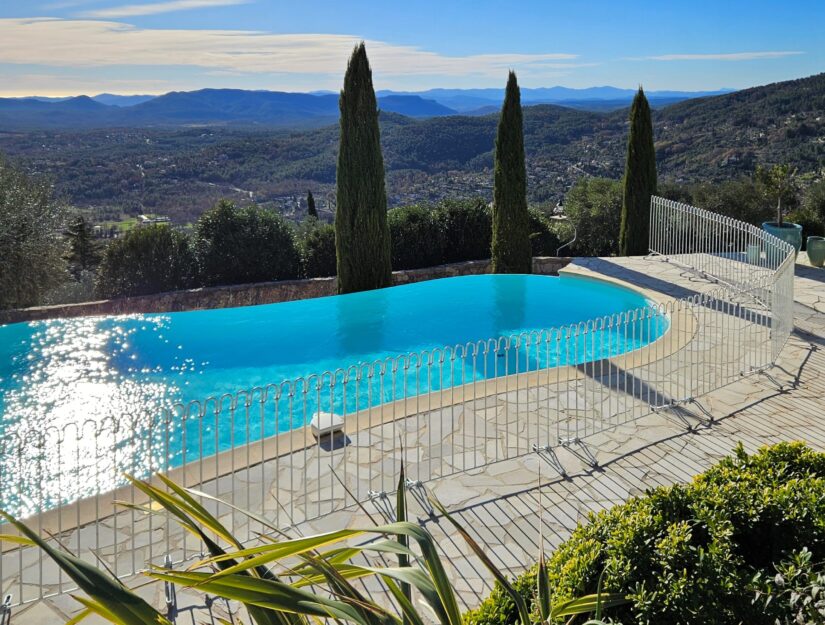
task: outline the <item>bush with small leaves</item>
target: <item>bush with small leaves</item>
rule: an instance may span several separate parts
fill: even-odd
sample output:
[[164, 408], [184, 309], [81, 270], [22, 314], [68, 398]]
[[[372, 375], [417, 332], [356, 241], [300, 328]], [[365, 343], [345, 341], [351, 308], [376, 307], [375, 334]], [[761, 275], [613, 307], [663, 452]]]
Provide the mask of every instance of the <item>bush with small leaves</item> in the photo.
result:
[[165, 225], [152, 225], [133, 229], [109, 244], [100, 263], [94, 289], [98, 296], [109, 298], [150, 294], [187, 288], [192, 285], [196, 266], [189, 239], [186, 235]]
[[[741, 623], [772, 625], [788, 615], [788, 604], [755, 602], [755, 580], [776, 574], [776, 567], [806, 548], [814, 562], [825, 562], [825, 456], [799, 443], [781, 443], [748, 456], [740, 446], [734, 454], [694, 479], [692, 483], [658, 488], [645, 495], [591, 516], [555, 552], [547, 563], [551, 592], [554, 602], [596, 590], [601, 577], [603, 591], [626, 595], [632, 602], [611, 612], [611, 618], [624, 623], [661, 623], [737, 625]], [[464, 616], [467, 625], [511, 625], [518, 621], [511, 601], [497, 590], [477, 608]], [[535, 602], [536, 574], [535, 567], [517, 580], [527, 602]]]

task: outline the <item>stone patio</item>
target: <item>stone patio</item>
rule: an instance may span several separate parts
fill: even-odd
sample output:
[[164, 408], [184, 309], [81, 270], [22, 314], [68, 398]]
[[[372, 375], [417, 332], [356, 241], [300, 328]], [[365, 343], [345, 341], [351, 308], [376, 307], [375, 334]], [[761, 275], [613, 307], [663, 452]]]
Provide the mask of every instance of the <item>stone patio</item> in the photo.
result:
[[[586, 447], [554, 447], [554, 455], [530, 452], [529, 443], [543, 438], [553, 444], [559, 432], [558, 418], [548, 425], [541, 411], [563, 412], [572, 408], [559, 400], [524, 390], [527, 401], [520, 400], [518, 388], [442, 409], [439, 419], [397, 418], [352, 435], [352, 444], [335, 457], [344, 463], [344, 452], [366, 471], [358, 488], [389, 491], [375, 463], [397, 463], [395, 441], [403, 437], [405, 460], [415, 474], [434, 459], [416, 454], [416, 443], [426, 439], [444, 476], [409, 491], [410, 515], [433, 533], [449, 564], [452, 577], [464, 607], [473, 607], [492, 589], [488, 574], [444, 520], [433, 514], [422, 493], [428, 489], [462, 521], [499, 567], [515, 575], [537, 560], [541, 533], [547, 552], [560, 543], [589, 512], [604, 509], [652, 487], [686, 481], [729, 453], [740, 440], [748, 451], [779, 440], [800, 440], [825, 451], [825, 354], [825, 270], [810, 268], [803, 253], [798, 260], [795, 284], [795, 330], [770, 376], [753, 374], [699, 398], [700, 406], [686, 405], [677, 412], [663, 411], [638, 417], [644, 407], [622, 406], [628, 417], [616, 420], [608, 431], [595, 426], [585, 439]], [[667, 297], [679, 298], [711, 290], [715, 287], [657, 259], [576, 259], [576, 267], [622, 280]], [[215, 494], [232, 495], [237, 505], [296, 512], [320, 502], [300, 497], [300, 489], [276, 494], [266, 483], [287, 465], [264, 466], [213, 482]], [[360, 509], [353, 506], [307, 521], [298, 521], [289, 531], [297, 536], [344, 527], [361, 527], [388, 520], [387, 502], [379, 498]], [[219, 602], [210, 605], [202, 594], [178, 589], [179, 623], [214, 622], [231, 614], [249, 624], [250, 620], [238, 607]], [[61, 623], [77, 612], [77, 604], [66, 594], [14, 608], [12, 622], [29, 625]], [[4, 561], [4, 589], [14, 593], [30, 592], [32, 570], [22, 585], [15, 574], [40, 565], [26, 555], [25, 561]], [[123, 523], [107, 535], [105, 525], [96, 535], [67, 541], [104, 554], [122, 541]], [[154, 554], [168, 551], [193, 555], [195, 544], [185, 545], [161, 527], [147, 534], [146, 544], [155, 544]], [[293, 460], [304, 472], [316, 471], [315, 479], [324, 480], [322, 464], [332, 464], [316, 447]], [[160, 609], [163, 605], [163, 587], [146, 583], [139, 592]], [[669, 384], [680, 363], [695, 362], [683, 359], [663, 371], [662, 385]], [[265, 481], [263, 487], [236, 493], [238, 483]], [[720, 354], [707, 353], [708, 368], [725, 366]], [[60, 581], [48, 568], [36, 578], [49, 585]], [[689, 395], [697, 390], [668, 387], [668, 396]], [[616, 405], [601, 407], [598, 418], [609, 418]], [[514, 393], [518, 409], [501, 408]], [[368, 583], [364, 591], [376, 593], [381, 591]], [[590, 454], [598, 462], [595, 468], [586, 462]], [[759, 330], [751, 328], [748, 335], [755, 341]], [[141, 582], [140, 577], [125, 580], [132, 586]], [[490, 427], [490, 411], [494, 411], [495, 427]], [[585, 408], [593, 411], [597, 402], [591, 401]], [[433, 440], [444, 441], [441, 447], [431, 445]], [[136, 553], [138, 561], [150, 551]], [[731, 330], [719, 325], [718, 333]], [[137, 522], [145, 529], [146, 519]]]

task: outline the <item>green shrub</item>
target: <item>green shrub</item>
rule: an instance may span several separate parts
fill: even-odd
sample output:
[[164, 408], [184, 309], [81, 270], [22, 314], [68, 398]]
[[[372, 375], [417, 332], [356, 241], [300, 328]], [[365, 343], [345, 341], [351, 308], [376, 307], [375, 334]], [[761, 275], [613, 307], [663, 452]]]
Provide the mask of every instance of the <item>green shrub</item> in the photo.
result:
[[300, 278], [300, 257], [292, 227], [281, 215], [273, 211], [253, 206], [239, 208], [229, 201], [222, 201], [202, 215], [195, 226], [195, 248], [197, 252], [201, 282], [207, 285], [235, 284]]
[[532, 207], [528, 209], [528, 219], [530, 235], [531, 251], [532, 256], [555, 256], [560, 242], [552, 223], [547, 214], [538, 209]]
[[[567, 194], [564, 201], [564, 211], [570, 224], [575, 228], [576, 240], [569, 251], [585, 256], [613, 256], [619, 253], [619, 242], [618, 238], [622, 207], [622, 186], [620, 181], [586, 176], [581, 176]], [[571, 238], [573, 233], [572, 228], [570, 232]]]
[[313, 219], [313, 223], [307, 225], [301, 236], [300, 243], [304, 277], [310, 278], [334, 276], [336, 272], [335, 230], [333, 225], [319, 222]]
[[149, 294], [186, 288], [192, 285], [196, 266], [189, 239], [186, 235], [165, 225], [152, 225], [133, 229], [120, 238], [112, 241], [106, 249], [99, 267], [95, 285], [95, 290], [98, 296], [109, 298]]
[[445, 238], [443, 229], [432, 208], [424, 205], [414, 205], [390, 210], [388, 216], [391, 241], [392, 266], [394, 270], [419, 268], [443, 264], [445, 256]]
[[490, 210], [484, 201], [480, 199], [472, 200], [444, 200], [435, 207], [436, 217], [441, 226], [445, 240], [444, 263], [486, 259], [490, 257], [492, 226]]
[[[603, 571], [603, 591], [625, 593], [633, 602], [610, 613], [615, 620], [623, 623], [740, 624], [772, 624], [787, 613], [787, 605], [754, 600], [758, 575], [775, 575], [777, 565], [807, 547], [816, 563], [825, 559], [825, 454], [817, 453], [799, 443], [782, 443], [747, 456], [741, 448], [689, 484], [658, 488], [604, 512], [590, 515], [589, 522], [578, 526], [570, 538], [557, 549], [547, 563], [554, 602], [596, 590]], [[468, 625], [507, 625], [518, 622], [513, 608], [500, 591], [494, 591], [479, 608], [464, 616]], [[535, 567], [517, 580], [527, 599], [533, 601], [536, 574]]]

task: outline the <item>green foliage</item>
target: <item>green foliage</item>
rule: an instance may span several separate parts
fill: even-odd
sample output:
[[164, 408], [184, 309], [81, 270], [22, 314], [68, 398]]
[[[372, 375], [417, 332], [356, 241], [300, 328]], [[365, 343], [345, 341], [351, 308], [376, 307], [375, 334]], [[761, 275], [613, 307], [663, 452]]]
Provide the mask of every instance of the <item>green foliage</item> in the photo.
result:
[[314, 197], [311, 191], [308, 191], [306, 200], [307, 202], [307, 217], [318, 219], [318, 213], [316, 208], [315, 203]]
[[817, 216], [820, 221], [825, 223], [825, 180], [821, 180], [811, 185], [806, 191], [803, 200], [803, 207], [805, 211]]
[[221, 201], [199, 219], [195, 227], [194, 241], [202, 283], [208, 285], [236, 284], [300, 278], [300, 257], [292, 227], [276, 212], [254, 206], [239, 208], [229, 201]]
[[756, 594], [755, 603], [764, 602], [765, 607], [777, 613], [784, 611], [784, 617], [777, 618], [776, 625], [825, 625], [825, 564], [813, 562], [811, 553], [806, 547], [800, 551], [793, 553], [789, 559], [776, 566], [776, 575], [771, 576], [758, 573], [755, 577]]
[[0, 155], [0, 309], [32, 306], [41, 303], [46, 293], [66, 280], [65, 242], [59, 233], [63, 230], [65, 217], [63, 207], [54, 201], [49, 184], [30, 177]]
[[749, 176], [743, 176], [735, 179], [714, 184], [708, 183], [700, 183], [691, 187], [692, 199], [691, 203], [702, 208], [721, 214], [758, 226], [764, 222], [773, 219], [773, 210], [770, 203], [766, 202], [762, 191], [753, 177]]
[[336, 179], [337, 197], [335, 225], [336, 238], [338, 287], [340, 294], [385, 287], [391, 284], [391, 266], [390, 239], [387, 221], [387, 204], [384, 165], [380, 142], [377, 105], [368, 58], [363, 42], [354, 49], [344, 80], [344, 87], [340, 94], [340, 141]]
[[72, 274], [77, 278], [82, 272], [94, 269], [100, 262], [102, 255], [99, 242], [94, 238], [92, 224], [81, 215], [72, 220], [68, 227], [65, 235], [69, 242], [69, 250], [67, 258]]
[[489, 258], [491, 246], [492, 224], [490, 211], [486, 203], [480, 199], [456, 200], [450, 199], [440, 202], [435, 208], [437, 218], [443, 230], [445, 242], [444, 258], [443, 262], [448, 263]]
[[569, 222], [575, 229], [577, 237], [571, 252], [584, 256], [610, 256], [617, 255], [619, 251], [619, 242], [618, 238], [622, 209], [622, 186], [619, 181], [583, 176], [576, 183], [566, 196], [564, 202], [564, 210]]
[[186, 288], [192, 285], [196, 266], [189, 239], [186, 235], [165, 225], [151, 225], [133, 229], [120, 238], [112, 241], [106, 249], [99, 267], [95, 287], [98, 296], [109, 298], [149, 294]]
[[310, 278], [334, 276], [336, 271], [335, 229], [333, 225], [319, 222], [311, 219], [312, 222], [301, 235], [300, 244], [304, 277]]
[[633, 100], [630, 112], [630, 128], [628, 136], [625, 170], [623, 181], [623, 200], [619, 236], [619, 249], [621, 255], [646, 255], [649, 249], [649, 221], [651, 196], [656, 194], [657, 184], [656, 160], [650, 107], [641, 86]]
[[529, 234], [529, 217], [527, 207], [527, 181], [525, 160], [522, 111], [520, 101], [520, 93], [515, 73], [511, 71], [509, 75], [495, 143], [494, 181], [491, 249], [492, 269], [493, 273], [532, 273], [532, 260]]
[[779, 164], [769, 168], [758, 165], [755, 171], [754, 178], [759, 185], [767, 201], [776, 205], [775, 222], [782, 226], [784, 216], [783, 207], [787, 207], [796, 202], [796, 182], [795, 178], [797, 170], [788, 164]]
[[[645, 495], [591, 516], [555, 552], [546, 564], [551, 596], [556, 601], [597, 590], [601, 578], [604, 591], [628, 595], [632, 602], [610, 614], [622, 623], [661, 623], [737, 625], [741, 623], [772, 625], [787, 614], [787, 605], [755, 603], [754, 577], [773, 575], [777, 564], [787, 561], [806, 546], [815, 562], [825, 561], [825, 454], [815, 452], [800, 443], [781, 443], [748, 456], [741, 448], [689, 484], [658, 488]], [[517, 622], [512, 603], [497, 589], [476, 609], [465, 616], [466, 625], [509, 625]], [[528, 602], [536, 602], [536, 566], [514, 582]]]
[[392, 267], [396, 270], [435, 266], [444, 263], [446, 248], [446, 238], [443, 225], [439, 219], [439, 214], [430, 207], [422, 205], [414, 205], [391, 210], [388, 214], [388, 223], [391, 237]]
[[560, 243], [555, 229], [547, 214], [538, 208], [530, 207], [528, 210], [528, 226], [529, 238], [531, 246], [531, 256], [555, 256]]

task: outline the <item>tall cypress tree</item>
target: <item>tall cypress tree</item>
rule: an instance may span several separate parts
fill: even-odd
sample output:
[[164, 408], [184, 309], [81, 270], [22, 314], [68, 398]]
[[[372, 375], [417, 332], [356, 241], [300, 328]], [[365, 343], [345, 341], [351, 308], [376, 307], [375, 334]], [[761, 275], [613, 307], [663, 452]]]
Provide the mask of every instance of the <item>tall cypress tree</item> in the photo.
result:
[[642, 88], [640, 86], [631, 106], [625, 172], [623, 182], [623, 200], [619, 239], [620, 255], [646, 255], [649, 250], [649, 221], [651, 197], [657, 193], [657, 176], [651, 110]]
[[307, 216], [310, 217], [318, 218], [318, 213], [316, 208], [315, 203], [314, 197], [311, 191], [307, 191]]
[[495, 144], [494, 187], [494, 199], [492, 215], [492, 241], [491, 245], [492, 269], [494, 273], [530, 273], [532, 269], [532, 257], [529, 233], [529, 221], [526, 192], [526, 174], [523, 133], [523, 121], [519, 89], [515, 73], [510, 71]]
[[387, 204], [384, 166], [380, 143], [377, 102], [373, 87], [371, 70], [363, 41], [355, 49], [349, 61], [339, 101], [340, 111], [340, 143], [337, 168], [337, 202], [335, 223], [338, 287], [339, 293], [347, 293], [390, 286], [391, 280], [390, 238], [387, 220]]

